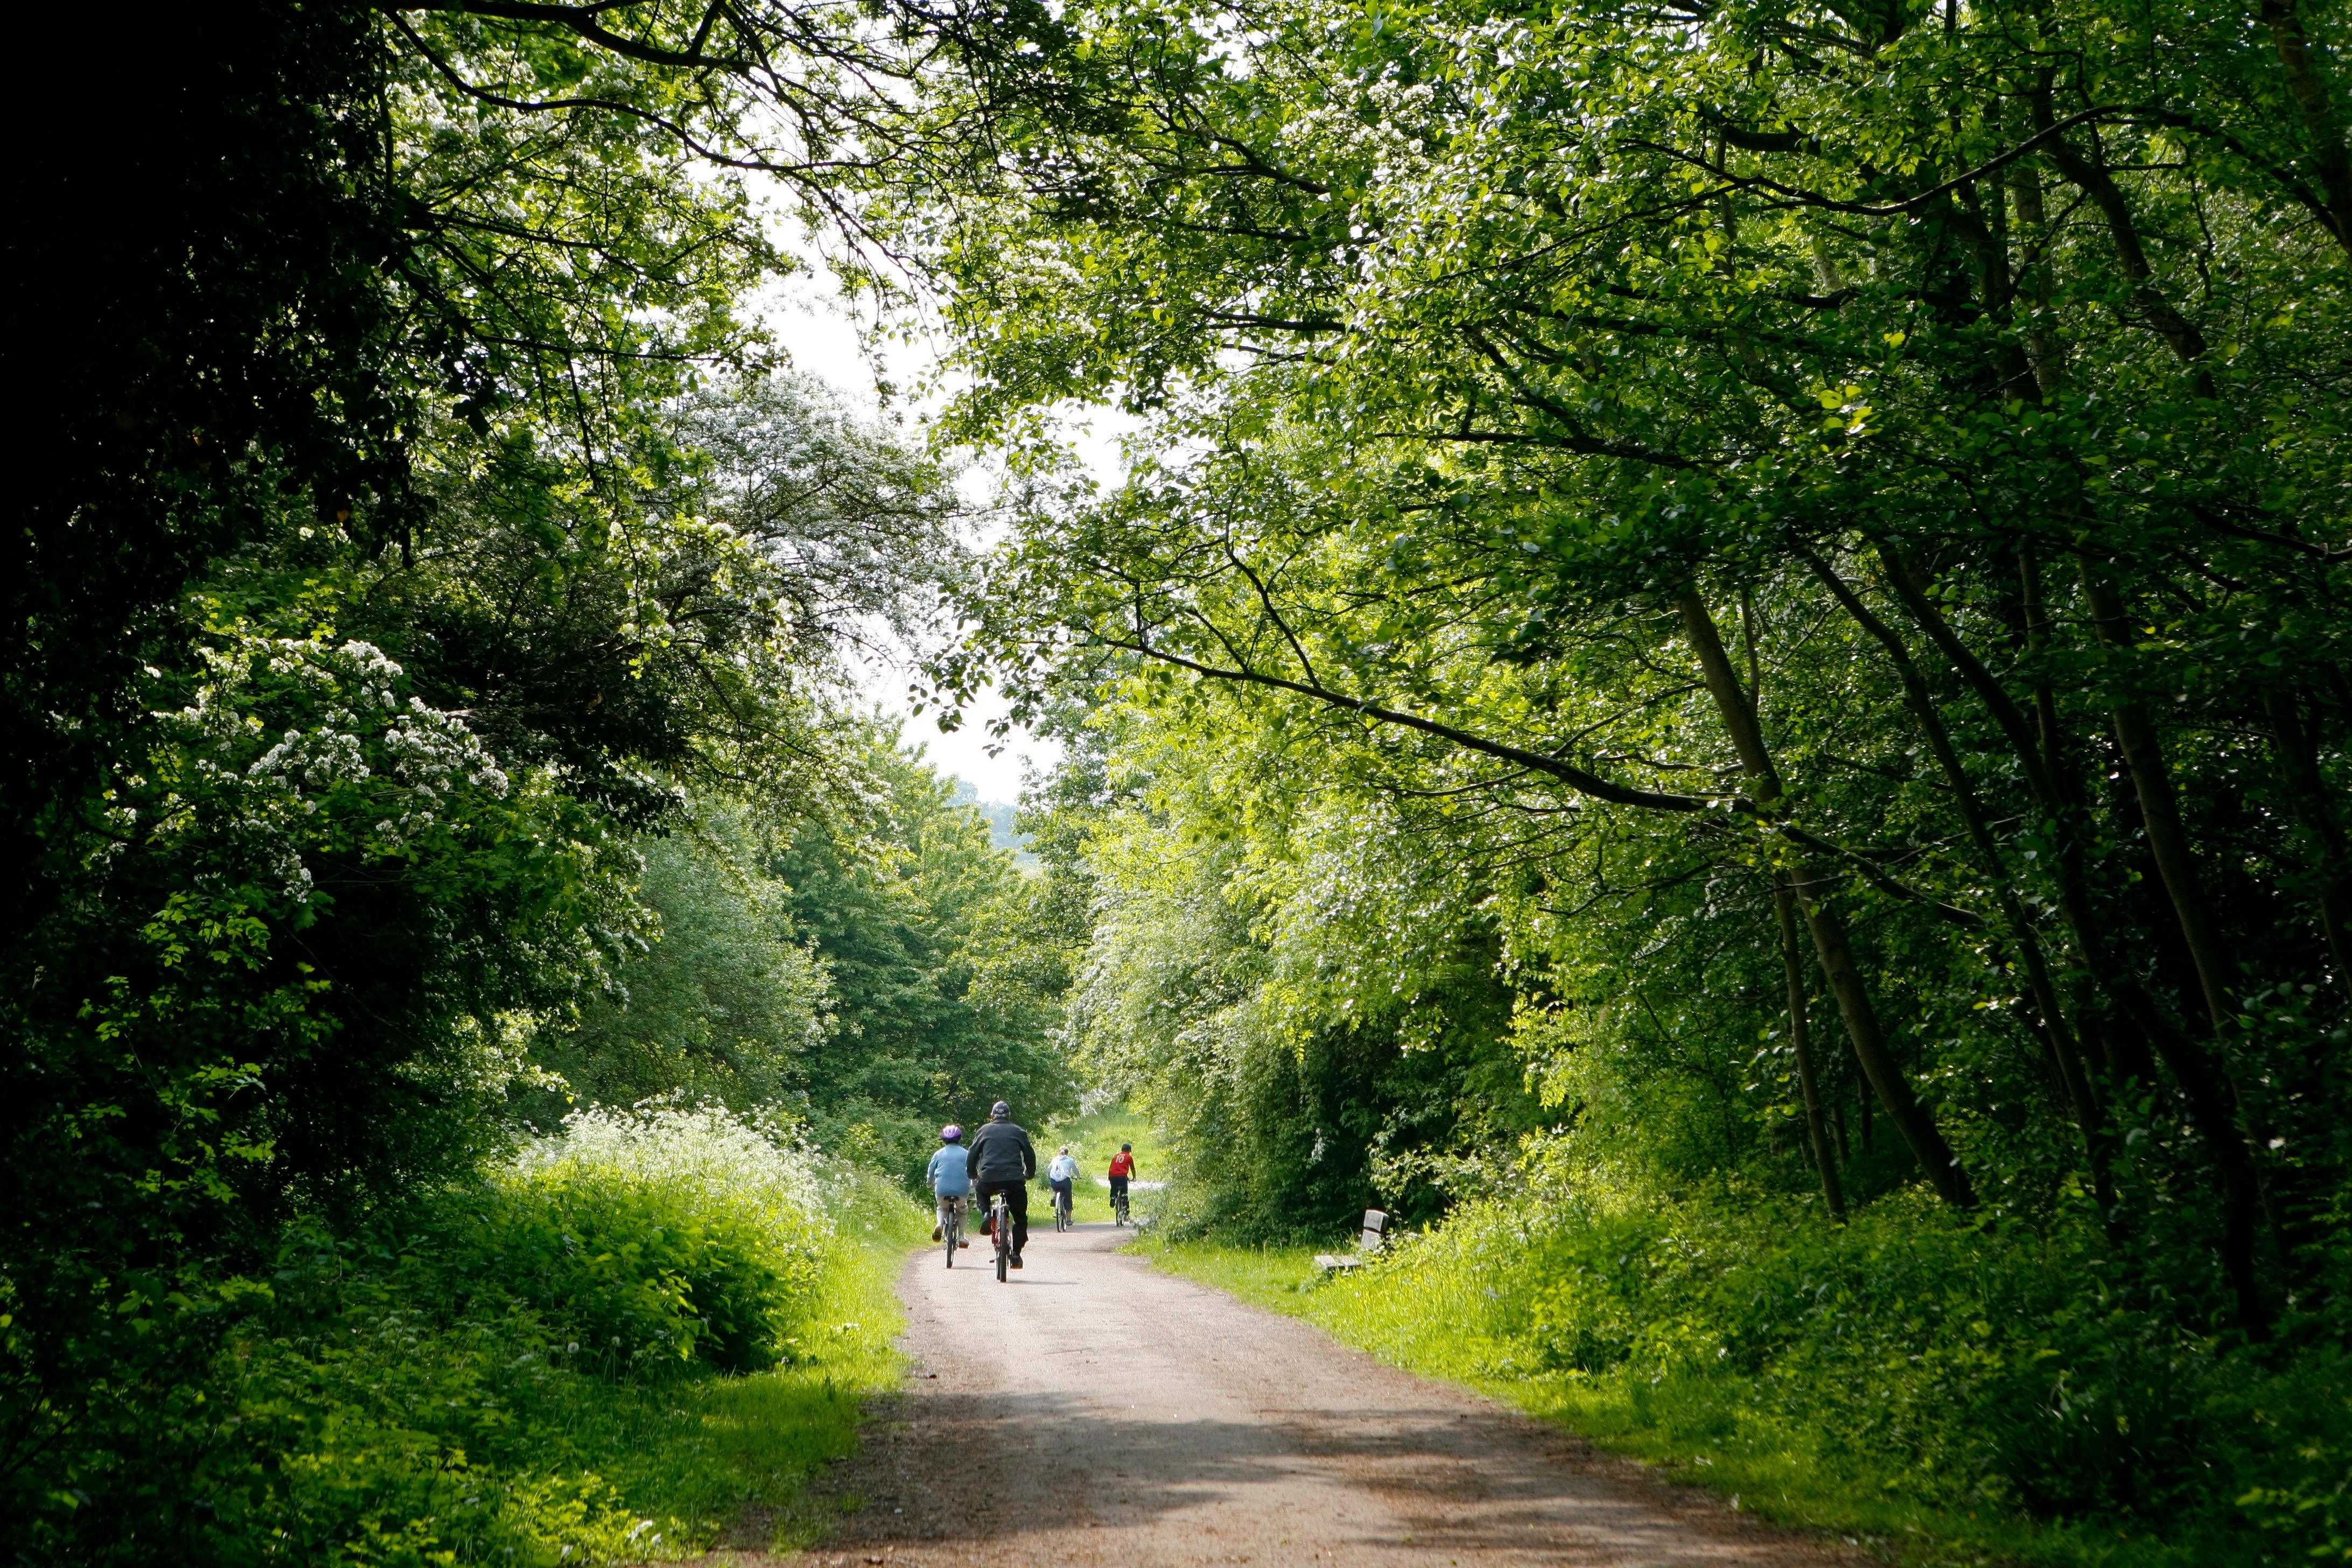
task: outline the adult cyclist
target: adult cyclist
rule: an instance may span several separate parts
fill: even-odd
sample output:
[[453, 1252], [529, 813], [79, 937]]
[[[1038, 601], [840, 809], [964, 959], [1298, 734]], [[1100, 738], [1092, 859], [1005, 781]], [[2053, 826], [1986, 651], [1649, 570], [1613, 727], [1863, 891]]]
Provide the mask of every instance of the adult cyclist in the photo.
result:
[[959, 1125], [951, 1123], [940, 1129], [941, 1146], [932, 1156], [926, 1173], [936, 1197], [938, 1225], [932, 1239], [940, 1240], [951, 1217], [961, 1221], [967, 1211], [971, 1184], [968, 1168], [968, 1153], [961, 1144], [962, 1131]]
[[1138, 1172], [1130, 1142], [1122, 1142], [1119, 1152], [1110, 1162], [1108, 1173], [1114, 1212], [1118, 1212], [1128, 1194], [1129, 1181]]
[[1066, 1144], [1045, 1169], [1052, 1195], [1050, 1201], [1056, 1208], [1068, 1204], [1073, 1198], [1073, 1183], [1080, 1168]]
[[967, 1170], [973, 1185], [973, 1200], [984, 1209], [998, 1193], [1004, 1194], [1012, 1220], [1012, 1268], [1020, 1269], [1027, 1231], [1027, 1182], [1036, 1174], [1036, 1154], [1028, 1134], [1011, 1121], [1009, 1105], [1000, 1100], [992, 1107], [991, 1119], [968, 1142]]

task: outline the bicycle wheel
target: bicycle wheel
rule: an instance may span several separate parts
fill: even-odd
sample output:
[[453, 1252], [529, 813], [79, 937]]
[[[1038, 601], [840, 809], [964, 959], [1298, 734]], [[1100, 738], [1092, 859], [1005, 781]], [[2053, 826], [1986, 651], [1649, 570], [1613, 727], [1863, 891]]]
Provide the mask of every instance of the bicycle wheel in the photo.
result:
[[960, 1214], [951, 1207], [943, 1218], [940, 1227], [945, 1245], [945, 1267], [953, 1268], [960, 1239]]
[[999, 1283], [1006, 1282], [1011, 1254], [1011, 1220], [1009, 1209], [1001, 1198], [991, 1206], [995, 1251], [995, 1272]]

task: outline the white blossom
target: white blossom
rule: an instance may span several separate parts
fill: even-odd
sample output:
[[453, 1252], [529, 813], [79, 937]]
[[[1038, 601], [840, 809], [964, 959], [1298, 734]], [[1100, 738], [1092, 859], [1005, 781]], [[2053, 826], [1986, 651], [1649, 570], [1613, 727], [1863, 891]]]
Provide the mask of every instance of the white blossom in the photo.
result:
[[[223, 829], [244, 844], [262, 877], [298, 902], [310, 897], [315, 879], [299, 847], [310, 837], [304, 826], [338, 791], [363, 788], [376, 817], [373, 847], [394, 853], [453, 815], [449, 803], [463, 791], [506, 798], [513, 784], [461, 716], [400, 695], [401, 666], [371, 643], [241, 635], [204, 654], [209, 676], [186, 707], [163, 717], [188, 749], [183, 766], [206, 786], [201, 810], [185, 792], [167, 799], [158, 815], [158, 835]], [[311, 718], [270, 738], [254, 710], [273, 700], [262, 677], [292, 681], [310, 698]], [[268, 742], [249, 763], [236, 759]]]

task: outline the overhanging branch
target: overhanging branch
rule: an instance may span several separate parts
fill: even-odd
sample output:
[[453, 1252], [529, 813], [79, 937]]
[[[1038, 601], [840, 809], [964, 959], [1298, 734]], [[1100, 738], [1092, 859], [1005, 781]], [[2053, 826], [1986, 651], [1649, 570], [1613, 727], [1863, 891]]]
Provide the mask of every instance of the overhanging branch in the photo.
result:
[[1888, 896], [1923, 907], [1947, 922], [1971, 930], [1985, 929], [1984, 918], [1907, 884], [1866, 856], [1768, 813], [1759, 803], [1744, 795], [1685, 795], [1641, 789], [1605, 778], [1559, 758], [1500, 742], [1460, 727], [1331, 689], [1318, 681], [1293, 679], [1241, 665], [1222, 667], [1166, 649], [1139, 630], [1132, 640], [1094, 634], [1097, 645], [1136, 655], [1218, 681], [1283, 690], [1381, 722], [1427, 734], [1557, 780], [1593, 798], [1643, 809], [1687, 814], [1721, 810], [1754, 818], [1790, 842], [1852, 865], [1871, 884]]
[[1420, 731], [1556, 779], [1596, 798], [1645, 809], [1686, 813], [1720, 809], [1754, 811], [1754, 805], [1744, 797], [1688, 795], [1643, 790], [1612, 781], [1559, 759], [1503, 742], [1450, 724], [1335, 691], [1318, 683], [1293, 679], [1250, 668], [1218, 667], [1165, 649], [1139, 634], [1133, 641], [1097, 636], [1096, 640], [1105, 647], [1135, 654], [1213, 679], [1284, 690], [1383, 722]]

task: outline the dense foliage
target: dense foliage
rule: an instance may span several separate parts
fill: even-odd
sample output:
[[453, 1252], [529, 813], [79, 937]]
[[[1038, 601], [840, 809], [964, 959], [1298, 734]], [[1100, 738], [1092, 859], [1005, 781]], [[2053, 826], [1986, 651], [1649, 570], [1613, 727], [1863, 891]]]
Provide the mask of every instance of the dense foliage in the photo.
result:
[[562, 1085], [510, 1091], [518, 1110], [550, 1126], [575, 1098], [619, 1107], [661, 1094], [702, 1097], [741, 1107], [790, 1108], [826, 1148], [866, 1157], [916, 1186], [943, 1120], [979, 1123], [1000, 1097], [1040, 1121], [1075, 1105], [1075, 1088], [1058, 1043], [1071, 938], [1040, 905], [1048, 889], [1019, 874], [985, 818], [886, 727], [876, 727], [856, 755], [873, 791], [825, 817], [792, 820], [780, 831], [757, 831], [740, 810], [707, 804], [671, 837], [643, 845], [646, 869], [638, 890], [660, 930], [614, 967], [611, 990], [584, 999], [572, 1018], [542, 1023], [532, 1043], [533, 1060], [558, 1072]]
[[883, 745], [873, 757], [885, 788], [877, 812], [857, 838], [807, 826], [774, 853], [769, 868], [790, 889], [787, 901], [828, 973], [835, 1015], [804, 1055], [803, 1069], [813, 1118], [832, 1146], [857, 1150], [917, 1187], [943, 1121], [979, 1125], [996, 1099], [1009, 1100], [1035, 1122], [1076, 1106], [1076, 1089], [1059, 1045], [1060, 999], [1069, 982], [1067, 960], [1034, 884], [1020, 875], [977, 811], [953, 803], [953, 787], [918, 760]]
[[[2063, 1402], [2116, 1343], [2172, 1346], [2125, 1375], [2189, 1390], [2309, 1368], [2299, 1399], [2340, 1413], [2346, 1311], [2347, 937], [2345, 328], [2352, 217], [2336, 12], [2320, 6], [1966, 5], [1165, 6], [1108, 0], [1039, 23], [1037, 54], [1057, 88], [1009, 109], [954, 205], [899, 208], [956, 293], [971, 432], [1020, 440], [1062, 399], [1117, 397], [1144, 422], [1124, 485], [1042, 507], [998, 559], [950, 685], [1011, 671], [1038, 703], [1086, 701], [1107, 760], [1071, 835], [1100, 910], [1081, 1021], [1092, 1058], [1186, 1128], [1197, 1212], [1324, 1227], [1376, 1196], [1412, 1209], [1523, 1181], [1530, 1161], [1630, 1203], [1717, 1202], [1759, 1249], [1810, 1222], [1903, 1226], [1918, 1183], [1961, 1225], [2043, 1238], [2066, 1285], [2014, 1310], [2104, 1324], [2091, 1338], [2028, 1347], [2018, 1398]], [[2116, 1465], [2173, 1476], [2226, 1521], [2225, 1475], [2285, 1451], [2243, 1407], [2168, 1439], [2134, 1424]], [[2010, 1469], [1994, 1494], [2046, 1517], [2172, 1507], [2097, 1482], [2088, 1451], [2069, 1481]], [[2331, 1426], [2308, 1481], [2341, 1490], [2349, 1448]], [[1559, 1266], [1540, 1249], [1497, 1265], [1535, 1289]], [[1931, 1267], [2032, 1267], [2007, 1244]]]
[[[871, 154], [843, 140], [889, 97], [877, 21], [822, 7], [706, 17], [674, 8], [442, 7], [244, 0], [123, 28], [105, 43], [104, 86], [49, 68], [25, 93], [33, 168], [5, 244], [9, 342], [28, 464], [0, 551], [0, 820], [6, 855], [0, 1058], [0, 1506], [10, 1550], [36, 1562], [501, 1557], [522, 1536], [436, 1537], [432, 1517], [515, 1411], [530, 1354], [578, 1329], [611, 1389], [646, 1374], [648, 1344], [697, 1368], [748, 1369], [784, 1359], [813, 1265], [760, 1238], [800, 1197], [745, 1197], [767, 1220], [577, 1153], [511, 1181], [496, 1173], [572, 1105], [717, 1101], [799, 1125], [826, 1100], [803, 1067], [815, 1043], [860, 1026], [767, 858], [800, 829], [839, 841], [845, 878], [884, 874], [866, 822], [899, 759], [854, 712], [838, 652], [885, 626], [916, 630], [960, 571], [964, 508], [940, 464], [791, 373], [741, 304], [790, 262], [759, 196], [821, 210]], [[445, 1395], [488, 1425], [412, 1434], [410, 1493], [301, 1469], [318, 1436]], [[89, 40], [45, 17], [22, 40], [48, 61], [79, 58]], [[550, 1492], [549, 1509], [602, 1518], [604, 1503]]]
[[684, 1408], [709, 1397], [690, 1381], [697, 1371], [803, 1363], [824, 1375], [833, 1325], [814, 1321], [824, 1276], [848, 1264], [862, 1228], [882, 1222], [902, 1244], [910, 1227], [903, 1203], [847, 1165], [827, 1165], [751, 1123], [707, 1111], [583, 1115], [474, 1190], [455, 1190], [419, 1208], [332, 1235], [312, 1227], [290, 1232], [273, 1261], [267, 1299], [249, 1302], [205, 1363], [98, 1433], [77, 1433], [82, 1462], [68, 1479], [86, 1504], [39, 1510], [12, 1544], [24, 1560], [362, 1563], [610, 1561], [689, 1547], [728, 1523], [726, 1480], [699, 1499], [632, 1445], [680, 1446], [698, 1425]]
[[[1175, 1217], [1234, 1237], [1326, 1231], [1376, 1200], [1416, 1222], [1497, 1343], [1560, 1377], [1664, 1378], [1712, 1351], [1755, 1421], [1893, 1460], [1927, 1498], [2135, 1532], [2167, 1510], [2247, 1556], [2340, 1556], [2351, 1454], [2342, 1234], [2352, 1196], [2345, 304], [2352, 252], [2341, 8], [2096, 0], [1553, 6], [1091, 0], [1055, 7], [242, 0], [118, 30], [95, 96], [61, 16], [27, 25], [29, 174], [1, 255], [27, 463], [0, 554], [0, 1490], [19, 1553], [46, 1562], [635, 1551], [607, 1493], [502, 1444], [545, 1426], [555, 1344], [572, 1391], [789, 1362], [824, 1228], [792, 1168], [800, 1131], [908, 1178], [936, 1121], [1006, 1093], [1039, 1117], [1074, 1102], [1057, 1037], [1168, 1125], [1186, 1174]], [[777, 208], [824, 222], [853, 281], [929, 284], [958, 348], [949, 435], [1009, 453], [1024, 515], [987, 564], [966, 561], [955, 473], [789, 374], [742, 304], [790, 260]], [[1045, 873], [1024, 879], [977, 812], [849, 702], [836, 652], [885, 628], [919, 637], [944, 600], [966, 617], [940, 685], [1002, 679], [1071, 753], [1024, 825]], [[1057, 409], [1104, 399], [1139, 422], [1123, 484], [1072, 484], [1047, 440]], [[658, 1123], [719, 1163], [649, 1153]]]

